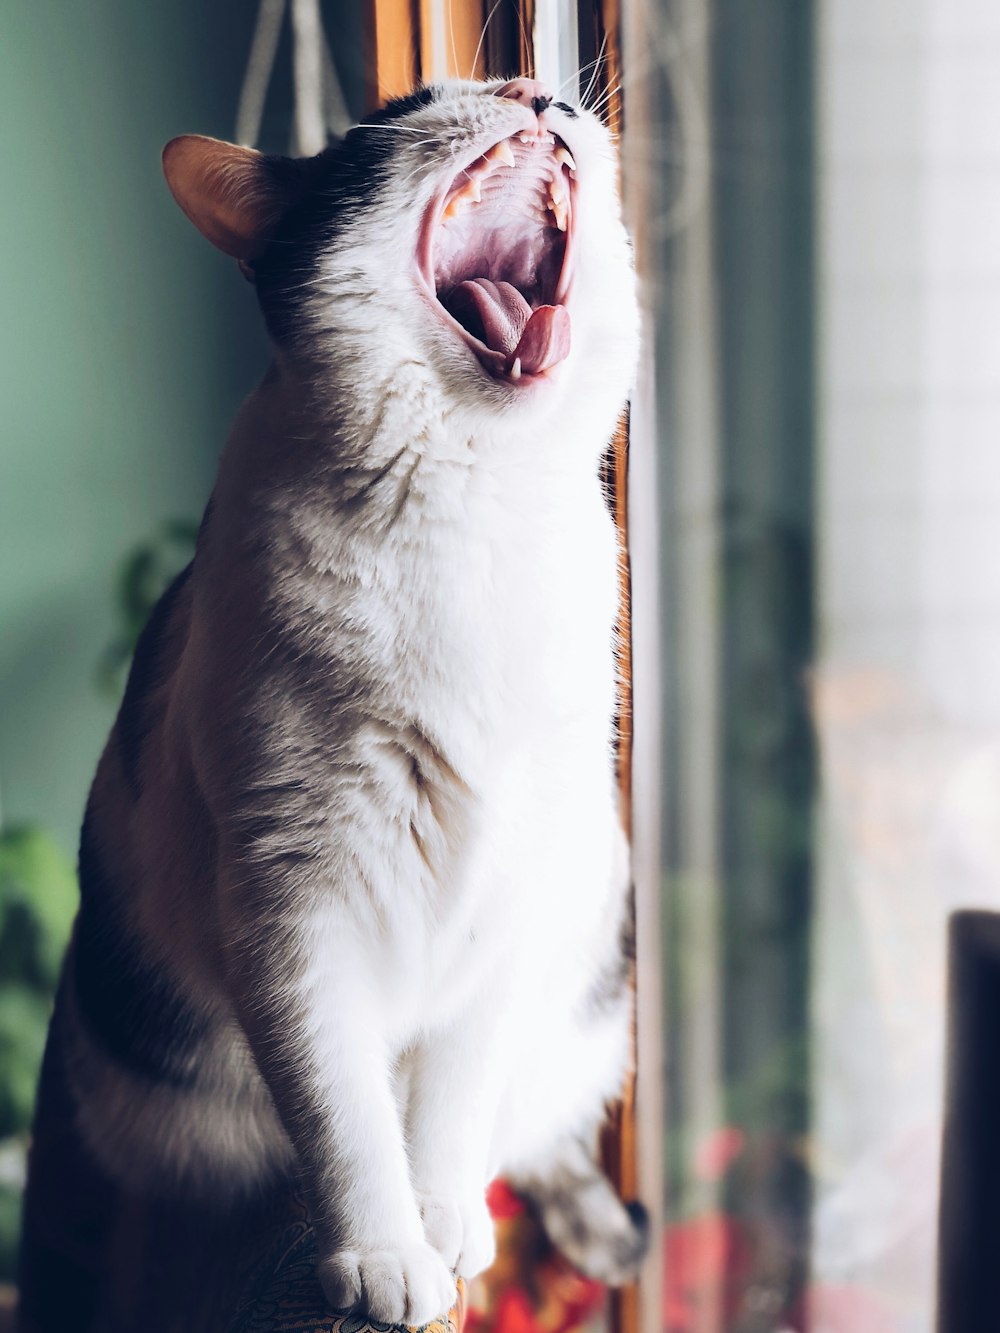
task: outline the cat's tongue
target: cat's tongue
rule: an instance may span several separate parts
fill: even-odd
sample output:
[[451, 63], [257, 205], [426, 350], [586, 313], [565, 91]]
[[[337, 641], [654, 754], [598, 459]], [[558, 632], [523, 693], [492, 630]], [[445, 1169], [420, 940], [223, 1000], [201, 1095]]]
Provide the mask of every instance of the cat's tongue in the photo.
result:
[[512, 354], [511, 365], [519, 360], [522, 373], [535, 374], [554, 366], [566, 358], [570, 349], [570, 318], [564, 306], [545, 305], [538, 308], [532, 313]]
[[562, 361], [568, 354], [570, 346], [570, 323], [568, 313], [563, 306], [542, 306], [533, 311], [519, 290], [510, 283], [478, 278], [462, 282], [453, 289], [445, 302], [450, 313], [469, 330], [478, 335], [489, 349], [507, 354], [509, 366], [519, 359], [521, 373], [536, 374]]

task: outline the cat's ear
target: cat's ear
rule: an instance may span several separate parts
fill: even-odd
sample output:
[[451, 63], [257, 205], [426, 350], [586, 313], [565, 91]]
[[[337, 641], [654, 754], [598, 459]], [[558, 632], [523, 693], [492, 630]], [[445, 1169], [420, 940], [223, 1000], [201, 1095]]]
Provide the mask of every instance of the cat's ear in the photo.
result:
[[269, 157], [257, 151], [203, 136], [185, 135], [169, 141], [163, 152], [163, 169], [169, 187], [181, 209], [209, 241], [225, 253], [241, 261], [241, 267], [257, 258], [262, 252], [276, 224], [297, 195], [299, 182], [293, 160]]

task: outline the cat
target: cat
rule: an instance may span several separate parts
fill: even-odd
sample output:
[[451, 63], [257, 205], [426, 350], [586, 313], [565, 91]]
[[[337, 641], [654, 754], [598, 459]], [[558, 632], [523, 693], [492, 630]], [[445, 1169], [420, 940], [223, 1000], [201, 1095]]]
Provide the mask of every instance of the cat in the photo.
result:
[[[317, 1231], [318, 1277], [329, 1305], [389, 1322], [424, 1323], [452, 1306], [456, 1277], [480, 1273], [495, 1257], [485, 1186], [500, 1172], [534, 1201], [553, 1239], [583, 1269], [613, 1284], [632, 1276], [645, 1248], [641, 1206], [623, 1206], [596, 1163], [596, 1133], [630, 1065], [628, 858], [612, 773], [618, 544], [599, 481], [599, 463], [623, 410], [637, 360], [638, 314], [629, 243], [619, 217], [613, 144], [599, 120], [529, 79], [427, 86], [389, 104], [314, 159], [283, 159], [192, 135], [172, 141], [163, 153], [167, 182], [185, 214], [252, 280], [275, 352], [272, 369], [236, 417], [191, 563], [160, 600], [138, 644], [126, 691], [89, 798], [80, 844], [81, 902], [50, 1034], [37, 1118], [58, 1099], [100, 1177], [155, 1195], [248, 1196], [271, 1180], [297, 1180]], [[43, 1217], [37, 1181], [47, 1174], [41, 1129], [31, 1159], [25, 1250]]]

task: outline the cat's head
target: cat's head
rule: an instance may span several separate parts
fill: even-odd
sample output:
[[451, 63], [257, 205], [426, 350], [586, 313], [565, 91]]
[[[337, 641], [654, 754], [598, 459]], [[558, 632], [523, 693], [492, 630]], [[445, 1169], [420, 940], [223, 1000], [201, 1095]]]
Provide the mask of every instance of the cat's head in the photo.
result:
[[559, 101], [533, 79], [486, 83], [455, 82], [420, 89], [367, 118], [326, 151], [311, 159], [278, 158], [191, 135], [174, 140], [163, 153], [166, 177], [180, 205], [210, 241], [235, 258], [255, 284], [271, 336], [284, 358], [337, 366], [384, 381], [408, 363], [429, 367], [444, 396], [507, 411], [545, 395], [564, 397], [598, 375], [615, 387], [619, 402], [628, 386], [636, 340], [636, 312], [628, 242], [620, 221], [613, 147], [607, 131], [594, 116]]

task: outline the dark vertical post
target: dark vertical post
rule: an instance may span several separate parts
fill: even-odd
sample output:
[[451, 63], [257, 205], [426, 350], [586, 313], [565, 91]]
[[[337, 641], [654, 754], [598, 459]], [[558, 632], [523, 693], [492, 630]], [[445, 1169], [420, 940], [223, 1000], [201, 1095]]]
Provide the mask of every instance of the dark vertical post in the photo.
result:
[[1000, 1324], [1000, 1046], [1000, 913], [962, 910], [951, 917], [949, 936], [948, 1059], [941, 1185], [937, 1325], [939, 1333], [993, 1333]]

